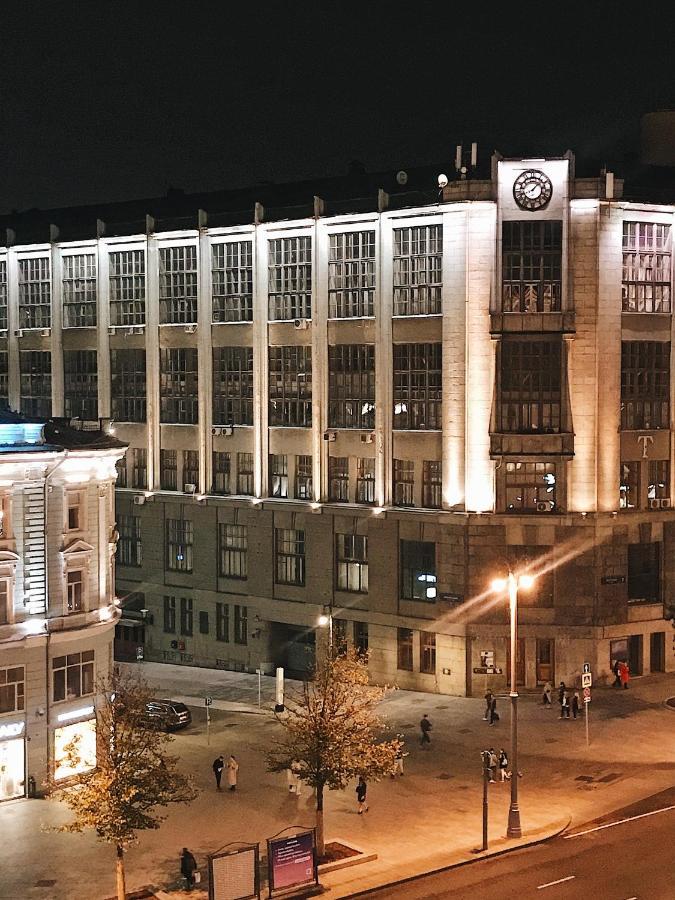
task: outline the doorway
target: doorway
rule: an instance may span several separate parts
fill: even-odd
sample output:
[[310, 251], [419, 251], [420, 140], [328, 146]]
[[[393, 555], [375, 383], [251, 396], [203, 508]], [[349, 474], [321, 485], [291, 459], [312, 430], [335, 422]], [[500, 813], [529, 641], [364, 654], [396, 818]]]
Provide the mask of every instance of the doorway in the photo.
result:
[[555, 683], [554, 670], [554, 650], [555, 644], [553, 639], [537, 639], [536, 644], [536, 677], [538, 685], [542, 685], [548, 682]]
[[665, 632], [655, 632], [650, 635], [650, 672], [665, 672]]
[[643, 675], [643, 639], [642, 635], [631, 635], [628, 640], [628, 662], [631, 675]]

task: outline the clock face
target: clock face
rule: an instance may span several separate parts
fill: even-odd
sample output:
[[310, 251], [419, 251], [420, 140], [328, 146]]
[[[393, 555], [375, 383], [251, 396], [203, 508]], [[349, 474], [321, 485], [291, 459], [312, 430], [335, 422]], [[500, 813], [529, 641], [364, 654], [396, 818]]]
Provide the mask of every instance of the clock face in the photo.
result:
[[513, 196], [520, 209], [532, 211], [543, 209], [548, 205], [552, 195], [552, 184], [549, 178], [542, 172], [538, 170], [526, 170], [520, 174], [513, 184]]

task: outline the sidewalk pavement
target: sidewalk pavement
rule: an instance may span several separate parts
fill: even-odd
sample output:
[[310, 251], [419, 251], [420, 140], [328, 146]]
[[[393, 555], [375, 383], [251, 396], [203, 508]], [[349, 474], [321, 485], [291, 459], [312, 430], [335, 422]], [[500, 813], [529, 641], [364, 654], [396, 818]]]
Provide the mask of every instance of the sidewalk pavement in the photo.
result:
[[[321, 875], [329, 897], [336, 898], [477, 857], [472, 851], [481, 843], [482, 793], [480, 751], [486, 747], [509, 748], [509, 698], [498, 699], [501, 721], [491, 727], [482, 719], [484, 701], [393, 690], [382, 703], [381, 713], [391, 732], [403, 732], [408, 740], [405, 777], [369, 785], [369, 813], [358, 817], [353, 785], [343, 792], [329, 792], [326, 803], [326, 839], [341, 840], [378, 855], [375, 861]], [[233, 841], [260, 841], [263, 854], [266, 840], [288, 825], [313, 826], [313, 798], [307, 788], [299, 799], [289, 794], [284, 776], [265, 772], [265, 751], [282, 730], [269, 711], [274, 700], [274, 679], [262, 677], [262, 710], [258, 709], [258, 678], [244, 674], [143, 663], [143, 673], [160, 695], [196, 699], [193, 726], [177, 734], [172, 750], [182, 757], [184, 769], [192, 772], [202, 792], [192, 805], [172, 808], [160, 830], [144, 833], [127, 858], [128, 890], [151, 884], [161, 887], [176, 883], [181, 847], [189, 846], [205, 872], [206, 855]], [[521, 817], [525, 844], [556, 832], [570, 819], [575, 826], [675, 784], [674, 712], [664, 705], [665, 698], [675, 695], [675, 674], [634, 679], [628, 691], [594, 688], [590, 724], [591, 747], [586, 748], [584, 721], [559, 720], [557, 706], [544, 710], [538, 694], [521, 696], [519, 722], [520, 766], [523, 776], [519, 783]], [[66, 835], [42, 831], [40, 826], [66, 821], [69, 813], [61, 804], [49, 801], [14, 801], [0, 805], [4, 868], [0, 898], [48, 898], [54, 900], [97, 900], [114, 895], [114, 850], [96, 842], [92, 834]], [[509, 783], [490, 785], [490, 850], [499, 850], [518, 844], [504, 839], [510, 792]], [[210, 762], [220, 753], [234, 753], [240, 763], [238, 791], [216, 793]], [[425, 711], [433, 723], [431, 748], [423, 751], [417, 742], [418, 722]], [[207, 741], [203, 697], [212, 695], [210, 745]], [[51, 886], [37, 887], [41, 880], [54, 881]]]

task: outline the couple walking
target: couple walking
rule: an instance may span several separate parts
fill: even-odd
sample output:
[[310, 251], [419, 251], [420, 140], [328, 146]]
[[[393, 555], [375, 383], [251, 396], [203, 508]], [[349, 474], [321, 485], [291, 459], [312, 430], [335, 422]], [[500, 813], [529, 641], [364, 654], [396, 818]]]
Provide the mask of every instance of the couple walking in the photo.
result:
[[488, 689], [485, 694], [485, 698], [486, 706], [483, 721], [488, 721], [491, 726], [500, 719], [499, 715], [497, 711], [497, 698], [492, 693], [490, 689]]
[[227, 763], [225, 765], [224, 756], [220, 755], [213, 762], [212, 767], [216, 783], [217, 790], [221, 791], [221, 781], [224, 768], [227, 768], [227, 781], [230, 791], [235, 791], [237, 784], [239, 765], [234, 755], [230, 755]]

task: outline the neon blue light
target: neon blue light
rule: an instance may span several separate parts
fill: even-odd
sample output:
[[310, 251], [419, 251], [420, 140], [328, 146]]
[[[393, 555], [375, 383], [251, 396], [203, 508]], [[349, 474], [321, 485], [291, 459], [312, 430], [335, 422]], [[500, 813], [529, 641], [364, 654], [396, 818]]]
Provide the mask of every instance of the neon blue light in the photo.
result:
[[42, 443], [42, 433], [43, 425], [38, 423], [13, 423], [11, 424], [0, 424], [0, 445], [5, 446], [33, 444]]

